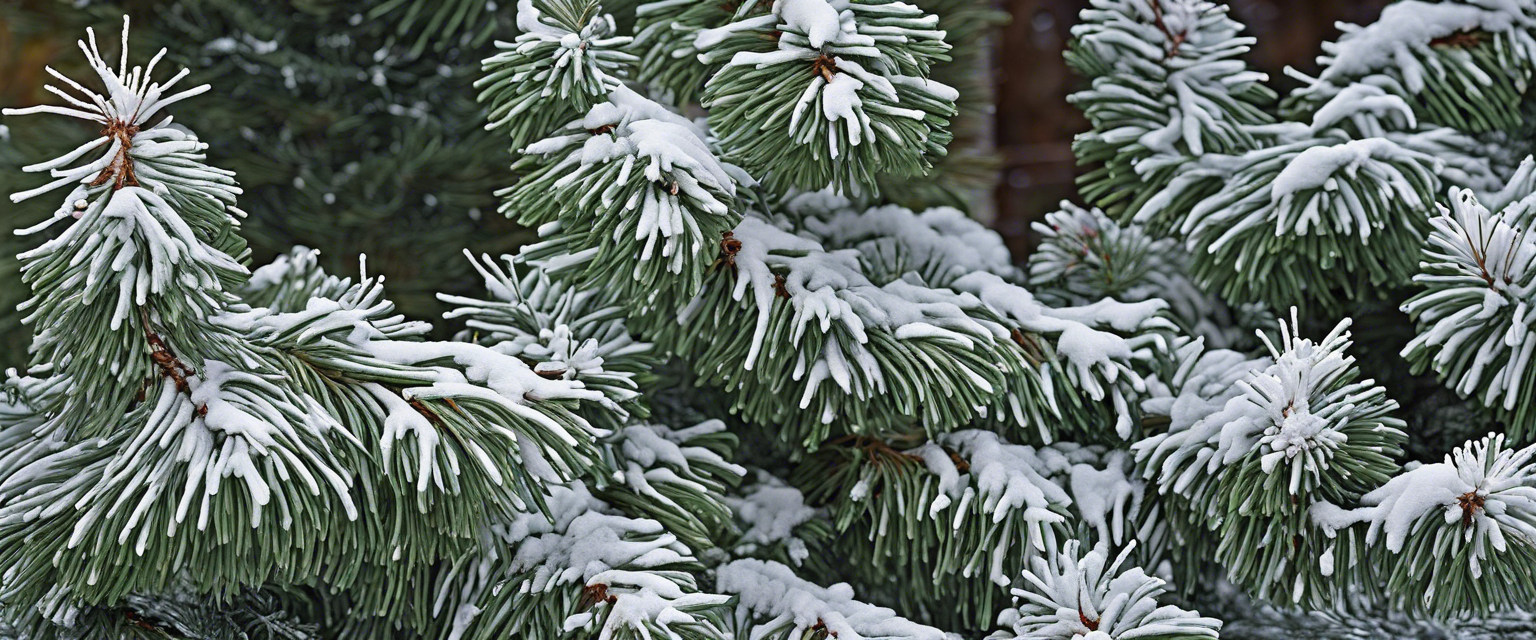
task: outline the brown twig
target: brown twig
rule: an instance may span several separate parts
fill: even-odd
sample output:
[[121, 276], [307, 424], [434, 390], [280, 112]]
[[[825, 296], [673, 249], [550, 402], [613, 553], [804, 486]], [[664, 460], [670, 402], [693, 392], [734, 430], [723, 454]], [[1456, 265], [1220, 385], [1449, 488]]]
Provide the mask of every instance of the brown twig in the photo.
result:
[[1468, 231], [1465, 227], [1462, 227], [1463, 238], [1466, 240], [1471, 253], [1474, 260], [1479, 269], [1479, 275], [1491, 288], [1496, 282], [1487, 269], [1486, 261], [1487, 245], [1480, 246], [1472, 240]]
[[736, 270], [735, 257], [740, 251], [743, 245], [741, 241], [735, 238], [732, 231], [723, 231], [720, 243], [721, 255], [711, 267], [711, 271], [723, 265], [728, 266], [734, 274]]
[[1159, 0], [1154, 0], [1151, 5], [1154, 16], [1154, 24], [1164, 35], [1170, 41], [1171, 46], [1164, 59], [1172, 58], [1178, 55], [1180, 47], [1187, 37], [1187, 33], [1183, 32], [1176, 34], [1172, 33], [1165, 23], [1163, 11]]
[[[380, 385], [402, 399], [413, 409], [422, 416], [434, 427], [446, 433], [458, 443], [462, 445], [464, 441], [445, 419], [419, 398], [406, 398], [403, 388], [386, 385]], [[451, 408], [463, 416], [465, 412], [450, 398], [442, 398]]]
[[601, 584], [588, 585], [583, 587], [581, 599], [578, 604], [578, 611], [587, 611], [601, 602], [612, 604], [617, 601], [617, 596], [609, 593], [607, 584]]
[[[139, 311], [146, 340], [150, 348], [150, 356], [164, 377], [170, 378], [181, 393], [191, 396], [191, 390], [187, 378], [195, 374], [194, 370], [179, 359], [159, 335], [152, 330], [148, 315], [144, 308], [140, 306]], [[208, 409], [205, 404], [196, 406], [196, 414], [200, 417], [207, 415]]]
[[1483, 510], [1485, 506], [1486, 498], [1474, 490], [1458, 496], [1457, 501], [1463, 512], [1462, 521], [1464, 530], [1470, 527], [1477, 512]]
[[1035, 335], [1031, 333], [1026, 333], [1015, 327], [1011, 332], [1010, 336], [1014, 342], [1022, 348], [1027, 361], [1033, 366], [1039, 366], [1045, 359], [1044, 353], [1039, 344]]
[[838, 70], [835, 59], [827, 54], [823, 53], [814, 60], [812, 66], [813, 73], [822, 76], [824, 80], [830, 83], [834, 75]]
[[1480, 45], [1486, 40], [1489, 34], [1483, 31], [1470, 31], [1461, 31], [1445, 36], [1433, 39], [1428, 43], [1433, 47], [1450, 47], [1466, 49]]
[[[830, 440], [827, 444], [837, 446], [846, 446], [860, 450], [864, 453], [871, 464], [881, 464], [898, 461], [923, 462], [923, 457], [897, 449], [884, 440], [862, 435], [848, 435]], [[970, 467], [968, 462], [956, 452], [944, 447], [945, 452], [956, 466], [960, 473], [967, 473]]]
[[426, 419], [435, 427], [440, 428], [445, 428], [445, 424], [439, 415], [438, 415], [422, 402], [418, 399], [412, 398], [405, 401], [415, 410]]
[[102, 131], [102, 135], [116, 140], [119, 144], [119, 149], [114, 159], [89, 185], [94, 187], [104, 184], [109, 180], [114, 180], [113, 191], [119, 190], [126, 186], [139, 186], [129, 152], [132, 146], [132, 138], [140, 131], [137, 126], [121, 120], [111, 120]]
[[847, 435], [831, 440], [828, 444], [848, 447], [862, 450], [872, 464], [881, 464], [883, 460], [895, 461], [900, 460], [922, 462], [921, 457], [898, 450], [881, 440], [862, 435]]
[[1083, 612], [1080, 606], [1078, 612], [1081, 623], [1090, 631], [1097, 631], [1099, 627], [1099, 620], [1088, 618], [1084, 612]]

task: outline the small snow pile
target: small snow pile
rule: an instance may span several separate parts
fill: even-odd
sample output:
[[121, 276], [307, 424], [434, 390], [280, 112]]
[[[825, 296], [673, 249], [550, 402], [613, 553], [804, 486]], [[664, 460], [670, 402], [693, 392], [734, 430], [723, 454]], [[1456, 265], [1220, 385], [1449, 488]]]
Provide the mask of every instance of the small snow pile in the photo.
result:
[[[936, 475], [939, 496], [929, 509], [931, 518], [955, 503], [960, 512], [974, 500], [981, 515], [997, 520], [1007, 517], [1015, 510], [1021, 511], [1030, 528], [1037, 547], [1044, 538], [1040, 525], [1063, 522], [1065, 517], [1056, 509], [1072, 502], [1066, 492], [1045, 477], [1049, 471], [1032, 446], [1009, 444], [993, 433], [979, 430], [964, 430], [939, 436], [936, 441], [921, 446], [910, 453], [922, 457], [930, 472]], [[967, 471], [962, 474], [944, 447], [949, 448], [969, 464]], [[961, 520], [965, 515], [957, 512], [956, 521]]]
[[[926, 517], [939, 521], [947, 520], [957, 532], [970, 520], [994, 523], [1016, 521], [1022, 535], [1034, 551], [1043, 551], [1054, 543], [1056, 535], [1054, 527], [1067, 521], [1066, 508], [1072, 501], [1066, 490], [1046, 477], [1051, 471], [1034, 447], [1007, 443], [993, 433], [979, 430], [964, 430], [939, 436], [934, 441], [907, 452], [922, 459], [929, 473], [935, 475], [935, 495], [926, 513]], [[1007, 585], [1010, 579], [1003, 568], [1009, 545], [1001, 544], [989, 551], [988, 578], [996, 584]], [[959, 461], [965, 461], [965, 470], [960, 469]]]
[[813, 629], [826, 629], [828, 636], [844, 640], [946, 640], [945, 632], [898, 617], [894, 611], [855, 600], [852, 588], [846, 582], [824, 587], [802, 580], [784, 565], [752, 559], [741, 559], [722, 566], [717, 571], [716, 586], [723, 593], [737, 596], [739, 612], [753, 620], [755, 631], [750, 637], [801, 637]]
[[1390, 131], [1413, 130], [1417, 125], [1417, 119], [1407, 101], [1400, 96], [1390, 94], [1378, 86], [1362, 83], [1356, 83], [1345, 87], [1313, 113], [1311, 131], [1316, 134], [1346, 123], [1351, 124], [1360, 135], [1369, 138], [1380, 138]]
[[[1175, 372], [1167, 381], [1159, 378], [1149, 381], [1149, 393], [1141, 405], [1146, 414], [1168, 416], [1170, 420], [1167, 434], [1159, 434], [1146, 442], [1154, 443], [1171, 435], [1187, 431], [1222, 408], [1233, 398], [1243, 393], [1245, 389], [1237, 384], [1255, 371], [1263, 371], [1274, 363], [1269, 357], [1251, 358], [1246, 354], [1230, 350], [1205, 350], [1202, 342], [1197, 340], [1184, 343], [1174, 353], [1179, 366]], [[1145, 445], [1137, 445], [1132, 448], [1137, 449]]]
[[807, 505], [802, 492], [765, 472], [758, 472], [758, 483], [740, 496], [728, 496], [725, 501], [738, 521], [745, 526], [737, 545], [737, 555], [746, 555], [758, 548], [781, 543], [785, 544], [790, 558], [800, 563], [810, 555], [804, 541], [794, 537], [794, 529], [818, 516], [818, 510]]
[[811, 47], [820, 48], [830, 42], [835, 42], [841, 32], [841, 19], [837, 10], [825, 0], [774, 0], [772, 11], [790, 28], [805, 35]]
[[1071, 497], [1071, 506], [1078, 520], [1097, 534], [1097, 538], [1118, 545], [1136, 539], [1146, 543], [1156, 536], [1155, 529], [1159, 524], [1152, 520], [1144, 521], [1151, 529], [1138, 526], [1147, 487], [1145, 481], [1136, 476], [1134, 458], [1127, 450], [1062, 442], [1038, 449], [1037, 453], [1044, 466], [1049, 479], [1065, 489]]
[[[1276, 213], [1275, 220], [1276, 236], [1285, 233], [1308, 234], [1311, 227], [1327, 225], [1322, 232], [1335, 231], [1358, 234], [1363, 241], [1369, 238], [1373, 230], [1387, 222], [1372, 219], [1359, 206], [1349, 207], [1334, 198], [1323, 196], [1320, 192], [1340, 192], [1340, 180], [1369, 185], [1381, 192], [1380, 197], [1396, 200], [1404, 207], [1414, 209], [1424, 205], [1410, 175], [1399, 169], [1398, 165], [1412, 166], [1420, 164], [1439, 168], [1441, 163], [1383, 138], [1371, 138], [1362, 140], [1353, 140], [1332, 146], [1310, 146], [1290, 160], [1271, 183], [1270, 202]], [[1322, 214], [1332, 214], [1333, 219], [1325, 221]]]

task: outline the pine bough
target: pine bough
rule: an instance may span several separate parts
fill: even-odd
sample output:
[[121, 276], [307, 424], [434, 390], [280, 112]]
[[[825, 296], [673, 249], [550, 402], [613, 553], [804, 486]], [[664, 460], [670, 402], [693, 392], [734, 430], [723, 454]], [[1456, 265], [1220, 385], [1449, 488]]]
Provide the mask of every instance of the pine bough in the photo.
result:
[[[1536, 162], [1514, 166], [1480, 149], [1519, 141], [1535, 50], [1536, 8], [1515, 0], [1404, 1], [1324, 47], [1320, 72], [1282, 99], [1240, 59], [1253, 43], [1222, 6], [1202, 0], [1094, 0], [1074, 32], [1067, 59], [1092, 85], [1073, 97], [1093, 127], [1076, 142], [1088, 208], [1068, 203], [1036, 226], [1044, 243], [1020, 270], [998, 236], [953, 207], [907, 208], [882, 199], [880, 186], [927, 175], [946, 155], [959, 94], [933, 77], [966, 42], [951, 42], [953, 1], [755, 0], [727, 3], [519, 0], [516, 35], [485, 61], [479, 97], [511, 146], [517, 181], [500, 190], [501, 212], [540, 234], [515, 257], [469, 256], [486, 295], [441, 295], [461, 333], [446, 343], [395, 311], [380, 277], [327, 275], [304, 247], [253, 270], [240, 234], [236, 176], [206, 162], [207, 146], [164, 111], [206, 90], [153, 80], [154, 65], [109, 64], [92, 33], [80, 46], [101, 90], [56, 72], [58, 103], [5, 112], [77, 117], [102, 132], [66, 155], [26, 167], [52, 179], [12, 200], [67, 192], [21, 257], [31, 361], [8, 373], [0, 416], [0, 638], [632, 638], [798, 640], [997, 638], [1215, 638], [1227, 619], [1333, 622], [1353, 634], [1406, 620], [1423, 628], [1527, 628], [1536, 588], [1536, 386], [1531, 341]], [[1348, 316], [1385, 301], [1406, 313], [1402, 366], [1435, 377], [1502, 426], [1435, 460], [1410, 460], [1413, 436], [1393, 384], [1370, 377], [1393, 366], [1374, 330], [1354, 338]], [[486, 37], [465, 21], [492, 7], [458, 1], [433, 10], [391, 0], [367, 14], [431, 27], [407, 45], [419, 52], [434, 34]]]

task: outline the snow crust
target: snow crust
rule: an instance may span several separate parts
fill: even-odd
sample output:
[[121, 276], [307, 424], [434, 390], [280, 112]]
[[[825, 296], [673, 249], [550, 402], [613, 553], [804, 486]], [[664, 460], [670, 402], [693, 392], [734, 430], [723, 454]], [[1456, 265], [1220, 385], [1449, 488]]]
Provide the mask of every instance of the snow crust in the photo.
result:
[[856, 601], [852, 588], [846, 582], [823, 587], [799, 578], [787, 567], [778, 563], [742, 558], [729, 563], [716, 570], [716, 586], [721, 592], [739, 597], [738, 607], [758, 620], [754, 627], [764, 630], [786, 628], [794, 630], [787, 637], [799, 637], [818, 624], [841, 640], [947, 640], [942, 631], [898, 617], [893, 610]]
[[1402, 76], [1410, 91], [1417, 94], [1424, 89], [1425, 68], [1422, 62], [1433, 40], [1466, 32], [1503, 32], [1530, 26], [1529, 6], [1517, 0], [1474, 0], [1466, 3], [1406, 0], [1387, 6], [1376, 21], [1367, 26], [1341, 25], [1346, 33], [1335, 43], [1325, 45], [1326, 55], [1319, 60], [1326, 66], [1318, 79], [1345, 86], [1350, 80], [1389, 67]]

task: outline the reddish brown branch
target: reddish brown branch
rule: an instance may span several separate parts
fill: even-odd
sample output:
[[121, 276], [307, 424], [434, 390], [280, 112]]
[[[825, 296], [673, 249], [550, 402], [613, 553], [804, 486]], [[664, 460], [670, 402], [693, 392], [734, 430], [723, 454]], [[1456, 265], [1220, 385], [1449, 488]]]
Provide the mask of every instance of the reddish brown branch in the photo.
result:
[[594, 584], [583, 587], [581, 599], [578, 604], [578, 611], [585, 612], [603, 601], [611, 605], [617, 601], [617, 596], [609, 593], [608, 585], [604, 584]]
[[824, 80], [830, 83], [834, 75], [838, 70], [835, 59], [827, 54], [823, 53], [814, 60], [812, 66], [813, 73], [822, 76]]
[[786, 299], [790, 299], [791, 295], [788, 291], [785, 285], [786, 283], [784, 276], [775, 273], [775, 279], [774, 288], [777, 296]]
[[1457, 501], [1463, 512], [1462, 521], [1464, 530], [1470, 527], [1477, 512], [1483, 510], [1485, 505], [1485, 497], [1481, 495], [1475, 490], [1474, 490], [1458, 496]]
[[110, 180], [114, 181], [113, 190], [119, 190], [126, 186], [139, 186], [129, 152], [132, 147], [132, 139], [139, 131], [138, 126], [119, 120], [113, 120], [102, 130], [102, 135], [117, 141], [119, 145], [118, 152], [112, 161], [88, 186], [99, 186]]
[[1090, 631], [1097, 631], [1099, 627], [1099, 620], [1088, 618], [1084, 612], [1079, 607], [1079, 615], [1081, 623]]
[[735, 257], [740, 251], [743, 245], [741, 241], [735, 238], [732, 231], [723, 231], [720, 243], [721, 256], [716, 260], [711, 269], [719, 268], [721, 265], [728, 266], [734, 274], [736, 270]]
[[1034, 366], [1038, 366], [1045, 361], [1045, 354], [1038, 341], [1037, 337], [1031, 333], [1026, 333], [1015, 327], [1011, 332], [1010, 336], [1015, 343], [1022, 348], [1027, 361]]
[[1165, 59], [1173, 58], [1178, 55], [1180, 47], [1187, 37], [1187, 32], [1182, 32], [1175, 34], [1169, 29], [1164, 20], [1164, 16], [1160, 0], [1154, 0], [1151, 5], [1154, 16], [1154, 26], [1159, 29], [1169, 41], [1171, 45]]
[[847, 435], [832, 440], [827, 443], [836, 446], [845, 446], [855, 449], [861, 450], [872, 464], [881, 464], [886, 462], [905, 461], [922, 462], [922, 457], [901, 451], [878, 439], [859, 435]]
[[1461, 31], [1430, 40], [1430, 47], [1449, 47], [1467, 49], [1475, 47], [1483, 43], [1487, 38], [1489, 33], [1481, 31]]

